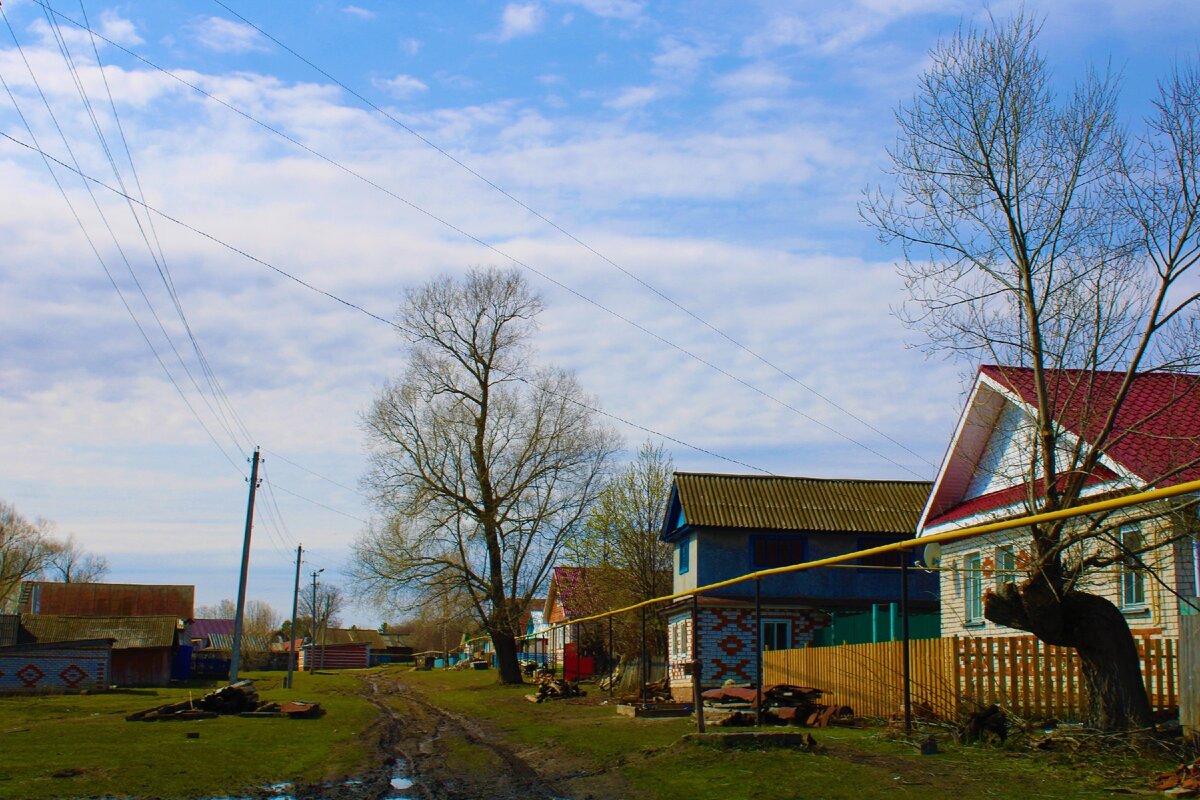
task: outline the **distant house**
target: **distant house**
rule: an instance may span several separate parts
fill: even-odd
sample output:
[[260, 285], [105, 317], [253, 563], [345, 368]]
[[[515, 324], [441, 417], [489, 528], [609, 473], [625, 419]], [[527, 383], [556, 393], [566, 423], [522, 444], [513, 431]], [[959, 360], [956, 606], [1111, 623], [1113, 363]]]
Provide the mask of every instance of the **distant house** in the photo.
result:
[[26, 581], [21, 584], [18, 600], [18, 613], [83, 617], [125, 617], [172, 616], [185, 621], [192, 618], [194, 603], [194, 586], [91, 583], [63, 583], [39, 581]]
[[[674, 593], [678, 593], [760, 570], [794, 564], [911, 538], [931, 485], [927, 482], [676, 473], [660, 538], [674, 546]], [[668, 631], [668, 662], [673, 692], [683, 698], [691, 692], [690, 664], [694, 653], [693, 631], [699, 630], [701, 684], [717, 685], [725, 681], [752, 682], [757, 680], [756, 642], [765, 650], [805, 647], [837, 611], [860, 610], [899, 599], [898, 553], [836, 567], [766, 577], [761, 584], [761, 616], [756, 630], [754, 618], [754, 582], [744, 582], [698, 596], [698, 615], [687, 597], [664, 609]], [[929, 574], [913, 572], [910, 584], [911, 607], [918, 611], [937, 611], [937, 581]]]
[[186, 643], [191, 645], [195, 651], [213, 648], [213, 635], [233, 636], [235, 630], [236, 620], [230, 619], [201, 618], [192, 620], [186, 624], [184, 638]]
[[399, 633], [383, 633], [376, 629], [351, 627], [343, 629], [332, 628], [318, 635], [318, 644], [333, 646], [348, 644], [367, 644], [370, 649], [370, 665], [374, 665], [411, 660], [413, 655], [413, 648], [406, 643], [406, 635]]
[[41, 644], [75, 642], [87, 640], [111, 640], [112, 654], [108, 682], [121, 686], [166, 686], [170, 681], [183, 629], [182, 621], [174, 616], [103, 617], [21, 614], [19, 644]]
[[[1037, 405], [1030, 369], [989, 365], [981, 366], [919, 522], [919, 535], [926, 536], [1028, 513], [1030, 458]], [[1083, 499], [1092, 500], [1145, 488], [1165, 487], [1200, 478], [1200, 374], [1146, 373], [1135, 377], [1098, 466], [1086, 478]], [[1192, 519], [1165, 517], [1144, 522], [1131, 521], [1113, 531], [1125, 548], [1137, 550], [1162, 542], [1137, 560], [1125, 559], [1090, 579], [1082, 589], [1114, 601], [1135, 633], [1179, 636], [1179, 616], [1200, 609], [1200, 547]], [[1022, 631], [996, 625], [984, 619], [984, 596], [992, 589], [1019, 578], [1030, 549], [1029, 535], [1017, 531], [943, 545], [941, 557], [942, 634], [978, 636], [1023, 635]], [[1066, 446], [1088, 441], [1109, 411], [1124, 373], [1106, 372], [1051, 371], [1047, 378], [1053, 394], [1054, 421], [1065, 434]], [[1115, 551], [1115, 542], [1089, 544]]]
[[548, 657], [551, 662], [562, 665], [568, 652], [574, 646], [578, 638], [575, 626], [568, 624], [571, 620], [590, 615], [598, 610], [595, 585], [599, 570], [595, 568], [572, 566], [558, 566], [553, 569], [543, 609], [544, 625], [551, 628], [544, 638]]
[[299, 663], [300, 669], [305, 670], [313, 668], [320, 669], [342, 669], [365, 668], [371, 666], [371, 651], [370, 644], [366, 642], [343, 642], [321, 645], [307, 644], [301, 649]]
[[520, 621], [520, 634], [522, 638], [518, 642], [520, 660], [531, 661], [541, 664], [547, 663], [548, 639], [546, 632], [547, 624], [545, 611], [547, 598], [535, 598], [530, 601], [529, 607], [524, 612]]

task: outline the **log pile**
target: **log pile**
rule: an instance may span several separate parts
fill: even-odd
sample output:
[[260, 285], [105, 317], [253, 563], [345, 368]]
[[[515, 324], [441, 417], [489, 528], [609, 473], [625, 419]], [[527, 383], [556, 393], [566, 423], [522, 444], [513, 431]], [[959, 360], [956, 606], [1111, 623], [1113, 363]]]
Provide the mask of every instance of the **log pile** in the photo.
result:
[[526, 695], [526, 699], [531, 702], [540, 703], [552, 700], [586, 696], [586, 692], [580, 688], [578, 682], [558, 678], [550, 672], [543, 671], [538, 673], [536, 681], [537, 689], [535, 694]]
[[[816, 727], [825, 727], [837, 719], [852, 714], [850, 707], [820, 703], [823, 690], [786, 684], [775, 684], [762, 687], [763, 718], [768, 722]], [[716, 726], [752, 725], [757, 722], [758, 690], [747, 686], [727, 685], [703, 692], [707, 721]]]
[[182, 721], [213, 718], [222, 715], [233, 715], [263, 717], [285, 717], [308, 718], [318, 716], [323, 713], [318, 703], [292, 702], [278, 703], [261, 701], [251, 681], [240, 681], [220, 688], [198, 699], [166, 704], [137, 712], [126, 717], [126, 721]]
[[663, 679], [645, 684], [642, 692], [636, 695], [629, 695], [621, 697], [619, 703], [633, 705], [652, 705], [666, 703], [672, 703], [674, 699], [671, 691], [669, 678], [664, 677]]

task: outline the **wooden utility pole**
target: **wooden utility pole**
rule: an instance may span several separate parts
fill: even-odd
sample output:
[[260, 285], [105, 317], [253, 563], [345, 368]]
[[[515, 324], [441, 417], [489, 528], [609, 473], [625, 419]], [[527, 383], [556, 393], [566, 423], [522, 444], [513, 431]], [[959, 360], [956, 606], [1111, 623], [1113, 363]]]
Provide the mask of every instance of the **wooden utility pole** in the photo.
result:
[[237, 683], [243, 630], [243, 621], [254, 509], [256, 492], [258, 485], [258, 469], [260, 461], [260, 451], [256, 445], [251, 461], [252, 468], [249, 484], [249, 492], [244, 534], [238, 595], [236, 610], [233, 649], [231, 656], [230, 683]]
[[302, 545], [297, 547], [294, 589], [288, 645], [288, 670], [285, 683], [286, 688], [291, 689], [293, 685], [293, 673], [294, 663], [298, 655], [295, 649], [297, 626], [298, 600], [299, 585], [302, 557]]
[[309, 669], [309, 673], [315, 673], [316, 665], [316, 642], [317, 606], [318, 599], [317, 590], [317, 578], [324, 568], [311, 572], [312, 580], [312, 601], [310, 627], [310, 636], [311, 644], [310, 648]]

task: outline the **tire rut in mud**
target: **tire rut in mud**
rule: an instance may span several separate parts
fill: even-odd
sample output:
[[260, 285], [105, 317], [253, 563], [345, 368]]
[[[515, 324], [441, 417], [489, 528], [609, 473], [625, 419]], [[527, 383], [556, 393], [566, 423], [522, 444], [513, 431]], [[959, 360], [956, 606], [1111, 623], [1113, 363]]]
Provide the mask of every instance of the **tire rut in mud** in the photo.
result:
[[[413, 795], [432, 800], [559, 800], [562, 796], [551, 788], [531, 766], [509, 748], [492, 740], [480, 726], [468, 719], [440, 707], [398, 681], [382, 681], [374, 677], [369, 679], [370, 689], [368, 699], [378, 707], [387, 721], [380, 745], [390, 756], [406, 764], [414, 784]], [[407, 712], [403, 714], [392, 703], [402, 704]]]

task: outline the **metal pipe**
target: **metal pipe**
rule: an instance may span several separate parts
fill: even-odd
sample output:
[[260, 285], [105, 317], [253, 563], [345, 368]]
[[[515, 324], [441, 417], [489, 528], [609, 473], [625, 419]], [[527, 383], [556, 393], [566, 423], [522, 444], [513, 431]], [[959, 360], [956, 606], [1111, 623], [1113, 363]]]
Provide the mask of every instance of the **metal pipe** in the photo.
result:
[[901, 550], [901, 613], [902, 647], [903, 692], [905, 727], [906, 734], [912, 734], [912, 713], [911, 690], [910, 657], [910, 638], [908, 598], [909, 590], [909, 554]]
[[761, 604], [761, 583], [760, 579], [755, 579], [755, 605], [754, 616], [755, 638], [756, 686], [756, 726], [761, 727], [763, 723], [763, 677]]
[[698, 595], [692, 595], [692, 652], [693, 702], [697, 720], [697, 731], [701, 734], [705, 733], [705, 723], [702, 690], [702, 675], [703, 669], [701, 655], [699, 620]]

